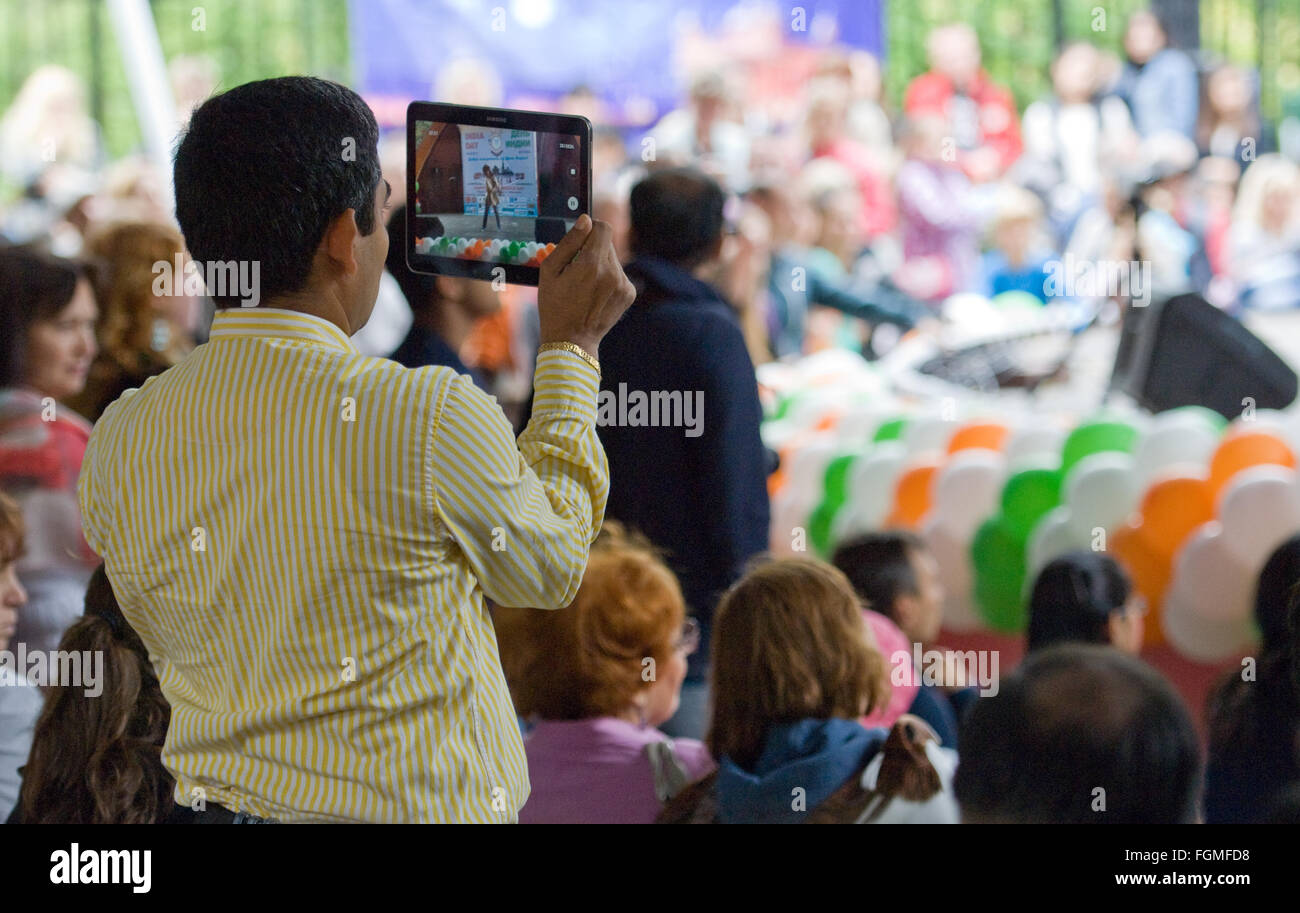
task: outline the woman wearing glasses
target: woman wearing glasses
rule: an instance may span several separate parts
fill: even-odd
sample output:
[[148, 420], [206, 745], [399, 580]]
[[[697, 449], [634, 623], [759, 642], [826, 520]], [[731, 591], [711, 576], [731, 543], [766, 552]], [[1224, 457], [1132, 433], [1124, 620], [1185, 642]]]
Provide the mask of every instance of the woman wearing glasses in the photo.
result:
[[686, 739], [671, 740], [656, 728], [675, 714], [689, 655], [698, 647], [699, 631], [693, 619], [688, 619], [676, 577], [648, 547], [624, 534], [609, 521], [593, 547], [581, 588], [570, 607], [555, 611], [498, 608], [496, 616], [502, 662], [518, 713], [532, 724], [525, 741], [532, 794], [518, 817], [521, 823], [653, 823], [664, 802], [715, 767], [702, 742]]

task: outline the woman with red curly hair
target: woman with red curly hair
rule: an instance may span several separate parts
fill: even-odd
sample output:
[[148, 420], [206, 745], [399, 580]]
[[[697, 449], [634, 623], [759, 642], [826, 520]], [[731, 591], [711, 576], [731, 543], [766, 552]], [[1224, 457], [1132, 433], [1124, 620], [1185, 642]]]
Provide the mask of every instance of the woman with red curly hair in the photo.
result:
[[525, 741], [531, 787], [530, 798], [518, 816], [521, 823], [652, 823], [666, 801], [691, 782], [711, 771], [714, 765], [702, 743], [686, 739], [671, 740], [656, 728], [676, 712], [688, 654], [698, 645], [698, 629], [685, 616], [685, 605], [675, 576], [653, 552], [608, 526], [593, 548], [581, 587], [571, 606], [555, 611], [497, 609], [497, 628], [502, 661], [519, 714], [534, 724]]

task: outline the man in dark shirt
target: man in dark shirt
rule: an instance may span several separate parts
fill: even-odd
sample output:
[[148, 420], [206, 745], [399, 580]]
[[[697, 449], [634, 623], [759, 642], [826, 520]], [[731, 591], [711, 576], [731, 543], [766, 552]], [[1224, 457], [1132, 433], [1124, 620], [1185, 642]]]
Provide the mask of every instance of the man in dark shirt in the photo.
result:
[[678, 735], [702, 736], [705, 723], [708, 643], [712, 611], [721, 593], [740, 576], [749, 558], [768, 549], [769, 510], [764, 449], [759, 434], [761, 412], [754, 369], [735, 312], [716, 289], [703, 280], [720, 257], [724, 232], [723, 191], [714, 180], [691, 168], [654, 172], [631, 190], [629, 246], [635, 258], [624, 270], [639, 292], [635, 303], [602, 343], [602, 388], [598, 402], [597, 427], [609, 461], [612, 484], [606, 513], [639, 530], [666, 552], [667, 561], [679, 577], [686, 601], [701, 623], [702, 647], [691, 659], [679, 713], [664, 729]]
[[400, 206], [391, 214], [387, 228], [391, 239], [386, 260], [386, 268], [397, 281], [410, 306], [413, 316], [412, 326], [404, 340], [389, 357], [408, 368], [436, 365], [451, 367], [459, 373], [470, 375], [480, 388], [486, 389], [486, 381], [478, 371], [466, 367], [459, 356], [459, 351], [477, 321], [498, 311], [500, 307], [499, 297], [488, 281], [442, 275], [438, 276], [411, 271], [405, 260], [405, 206]]

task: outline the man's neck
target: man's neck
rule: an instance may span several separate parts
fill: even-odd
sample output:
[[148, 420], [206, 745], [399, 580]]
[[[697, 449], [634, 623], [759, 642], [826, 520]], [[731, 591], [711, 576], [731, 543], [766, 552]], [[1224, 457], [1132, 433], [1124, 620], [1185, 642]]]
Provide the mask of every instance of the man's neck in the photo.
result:
[[333, 324], [350, 338], [358, 327], [354, 329], [343, 305], [336, 295], [329, 293], [320, 293], [310, 290], [287, 294], [264, 300], [259, 306], [264, 308], [289, 310], [317, 317]]

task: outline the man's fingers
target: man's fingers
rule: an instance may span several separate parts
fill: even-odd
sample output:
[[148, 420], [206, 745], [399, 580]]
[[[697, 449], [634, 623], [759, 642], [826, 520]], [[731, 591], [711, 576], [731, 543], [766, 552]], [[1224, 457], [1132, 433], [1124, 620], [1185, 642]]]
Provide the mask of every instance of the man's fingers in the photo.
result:
[[576, 253], [581, 249], [592, 234], [593, 223], [589, 216], [584, 213], [576, 220], [575, 224], [556, 245], [550, 254], [543, 263], [543, 268], [549, 268], [554, 272], [560, 272], [570, 263]]
[[582, 244], [580, 262], [586, 261], [589, 265], [596, 263], [600, 257], [604, 255], [607, 249], [612, 249], [612, 228], [609, 223], [598, 220], [593, 222], [592, 230], [587, 234]]

